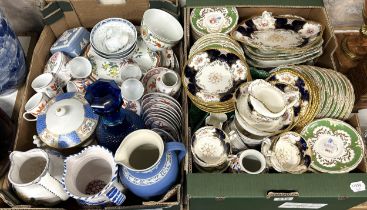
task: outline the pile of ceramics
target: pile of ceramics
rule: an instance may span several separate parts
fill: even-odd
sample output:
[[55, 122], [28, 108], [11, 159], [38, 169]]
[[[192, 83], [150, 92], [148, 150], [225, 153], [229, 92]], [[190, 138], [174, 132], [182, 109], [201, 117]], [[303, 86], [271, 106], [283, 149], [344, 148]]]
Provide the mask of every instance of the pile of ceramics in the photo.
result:
[[135, 26], [127, 20], [116, 18], [110, 18], [97, 23], [90, 32], [82, 27], [66, 30], [50, 48], [52, 55], [45, 66], [44, 72], [31, 82], [31, 86], [36, 92], [25, 105], [24, 119], [28, 121], [36, 121], [37, 134], [34, 138], [34, 142], [39, 148], [23, 152], [15, 151], [10, 155], [11, 165], [8, 177], [19, 197], [30, 204], [51, 206], [72, 197], [81, 205], [122, 205], [125, 200], [130, 198], [124, 195], [129, 191], [143, 200], [149, 200], [161, 197], [176, 185], [180, 170], [179, 165], [187, 152], [182, 142], [182, 123], [183, 119], [182, 108], [177, 99], [180, 95], [181, 79], [177, 71], [179, 67], [178, 61], [171, 48], [175, 46], [183, 37], [183, 29], [179, 22], [168, 13], [157, 9], [149, 9], [144, 14], [139, 36]]
[[[291, 15], [274, 16], [265, 11], [262, 15], [245, 20], [230, 32], [231, 38], [227, 34], [231, 21], [236, 19], [231, 17], [232, 8], [202, 8], [193, 10], [191, 14], [191, 27], [194, 38], [201, 37], [191, 47], [188, 60], [182, 74], [184, 88], [193, 105], [204, 111], [209, 112], [209, 116], [205, 120], [205, 125], [194, 132], [191, 141], [191, 152], [193, 164], [199, 172], [223, 172], [255, 174], [273, 172], [298, 174], [307, 172], [336, 173], [347, 173], [355, 169], [362, 161], [365, 149], [362, 137], [354, 128], [342, 120], [346, 120], [350, 117], [355, 99], [353, 87], [346, 76], [333, 70], [309, 65], [294, 65], [292, 64], [308, 63], [322, 54], [323, 28], [321, 24]], [[246, 61], [250, 66], [270, 70], [270, 76], [264, 79], [251, 80], [247, 66]], [[232, 68], [241, 63], [241, 74]], [[232, 63], [232, 53], [241, 60]], [[208, 28], [201, 34], [197, 31]], [[222, 53], [224, 48], [231, 53]], [[242, 43], [242, 48], [238, 47], [238, 41]]]
[[299, 64], [311, 61], [321, 56], [323, 52], [322, 49], [323, 40], [322, 36], [323, 32], [323, 28], [321, 24], [313, 21], [305, 20], [304, 18], [292, 15], [274, 16], [271, 13], [264, 11], [262, 15], [247, 19], [240, 23], [231, 34], [234, 39], [242, 43], [244, 48], [245, 54], [248, 59], [248, 63], [252, 66], [260, 68], [273, 68], [280, 65], [291, 64]]
[[219, 112], [229, 112], [234, 110], [234, 103], [233, 94], [237, 87], [242, 83], [249, 80], [251, 78], [249, 68], [246, 62], [241, 46], [227, 35], [219, 33], [212, 33], [204, 36], [197, 40], [190, 50], [189, 58], [185, 67], [182, 73], [183, 81], [183, 86], [186, 91], [188, 96], [196, 106], [208, 112], [218, 113]]

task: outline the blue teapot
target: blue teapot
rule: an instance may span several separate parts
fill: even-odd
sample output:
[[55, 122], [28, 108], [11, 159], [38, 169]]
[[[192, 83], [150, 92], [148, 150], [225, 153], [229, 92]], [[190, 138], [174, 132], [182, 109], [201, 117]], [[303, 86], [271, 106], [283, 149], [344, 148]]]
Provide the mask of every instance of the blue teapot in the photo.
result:
[[162, 195], [168, 191], [175, 183], [177, 179], [180, 170], [179, 165], [180, 161], [185, 157], [186, 151], [185, 147], [182, 143], [176, 142], [170, 142], [164, 143], [161, 137], [153, 131], [145, 129], [140, 129], [129, 134], [121, 143], [115, 154], [115, 162], [120, 165], [119, 174], [120, 180], [131, 192], [140, 197], [147, 200], [153, 197]]

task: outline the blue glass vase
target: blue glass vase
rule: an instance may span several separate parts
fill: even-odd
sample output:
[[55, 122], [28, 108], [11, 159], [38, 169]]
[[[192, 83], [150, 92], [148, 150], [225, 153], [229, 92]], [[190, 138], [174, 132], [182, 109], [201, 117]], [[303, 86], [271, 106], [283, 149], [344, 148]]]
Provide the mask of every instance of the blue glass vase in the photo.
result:
[[123, 102], [121, 95], [121, 91], [116, 82], [111, 80], [99, 79], [87, 88], [85, 96], [86, 99], [93, 109], [96, 114], [100, 115], [100, 120], [97, 126], [96, 131], [97, 140], [98, 144], [107, 148], [114, 153], [117, 149], [124, 138], [130, 133], [136, 130], [144, 128], [144, 123], [142, 119], [136, 114], [128, 110], [122, 108], [121, 106]]
[[0, 9], [0, 76], [0, 95], [6, 95], [10, 94], [15, 91], [24, 83], [27, 75], [27, 71], [25, 59], [23, 50], [21, 45], [14, 32], [11, 28], [2, 11]]

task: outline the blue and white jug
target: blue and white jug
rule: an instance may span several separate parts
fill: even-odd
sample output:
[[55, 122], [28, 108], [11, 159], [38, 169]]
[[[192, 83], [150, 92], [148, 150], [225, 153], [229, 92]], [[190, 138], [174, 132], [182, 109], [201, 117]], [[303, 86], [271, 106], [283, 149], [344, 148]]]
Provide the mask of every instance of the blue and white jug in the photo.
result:
[[119, 170], [120, 181], [132, 192], [136, 195], [144, 199], [149, 199], [153, 197], [161, 195], [167, 192], [176, 182], [180, 169], [179, 164], [186, 154], [185, 146], [181, 143], [177, 142], [170, 142], [164, 143], [162, 139], [158, 134], [150, 130], [142, 129], [130, 133], [122, 142], [115, 154], [115, 159], [116, 163], [122, 165]]

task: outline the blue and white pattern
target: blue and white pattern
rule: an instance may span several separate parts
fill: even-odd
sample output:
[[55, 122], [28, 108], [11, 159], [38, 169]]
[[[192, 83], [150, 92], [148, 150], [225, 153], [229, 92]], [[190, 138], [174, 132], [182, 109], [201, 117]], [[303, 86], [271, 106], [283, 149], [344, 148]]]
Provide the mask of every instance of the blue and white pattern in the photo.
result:
[[120, 167], [120, 179], [123, 184], [132, 192], [136, 195], [144, 199], [149, 199], [153, 197], [159, 196], [167, 192], [175, 183], [177, 179], [179, 172], [179, 163], [183, 158], [185, 156], [186, 152], [185, 146], [181, 143], [177, 142], [169, 142], [165, 144], [165, 151], [161, 158], [155, 166], [146, 170], [138, 171], [132, 170], [126, 167]]
[[[126, 200], [126, 196], [122, 193], [124, 188], [120, 182], [119, 184], [118, 177], [118, 166], [114, 161], [112, 152], [105, 148], [101, 146], [97, 145], [87, 147], [77, 154], [71, 155], [66, 158], [64, 162], [64, 171], [63, 175], [62, 180], [63, 187], [66, 193], [71, 197], [75, 199], [80, 203], [84, 205], [104, 205], [110, 203], [117, 205], [121, 205]], [[83, 158], [83, 156], [91, 155], [90, 152], [92, 152], [96, 157], [100, 155], [97, 153], [101, 152], [108, 155], [110, 160], [106, 160], [113, 163], [112, 168], [112, 176], [110, 181], [105, 185], [101, 191], [94, 195], [78, 196], [70, 192], [67, 186], [67, 182], [73, 184], [74, 184], [73, 180], [67, 181], [68, 178], [72, 179], [70, 175], [72, 175], [77, 172], [70, 170], [69, 171], [69, 167], [75, 167], [73, 159], [79, 158]], [[70, 164], [67, 162], [71, 161]], [[118, 188], [123, 189], [119, 190]], [[76, 176], [74, 178], [78, 176], [74, 175]]]
[[58, 51], [62, 51], [63, 52], [71, 57], [75, 57], [80, 55], [85, 47], [89, 44], [90, 32], [86, 30], [86, 29], [82, 27], [80, 27], [76, 28], [70, 29], [64, 32], [59, 38], [52, 46], [50, 50], [52, 54]]
[[15, 34], [12, 30], [4, 15], [0, 9], [0, 75], [1, 73], [0, 82], [0, 95], [6, 95], [16, 91], [19, 86], [23, 84], [27, 75], [27, 71], [26, 66], [25, 59], [22, 47]]
[[[85, 99], [83, 95], [79, 93], [72, 92], [68, 93], [61, 94], [50, 100], [47, 105], [39, 116], [38, 116], [36, 128], [38, 134], [41, 140], [50, 147], [55, 148], [61, 149], [74, 147], [81, 144], [89, 138], [93, 133], [98, 123], [99, 115], [94, 114], [91, 107]], [[75, 99], [79, 101], [83, 104], [84, 112], [84, 120], [80, 126], [75, 130], [69, 133], [61, 135], [53, 133], [48, 129], [46, 121], [48, 108], [52, 106], [56, 102], [67, 99], [71, 99], [71, 98]]]

